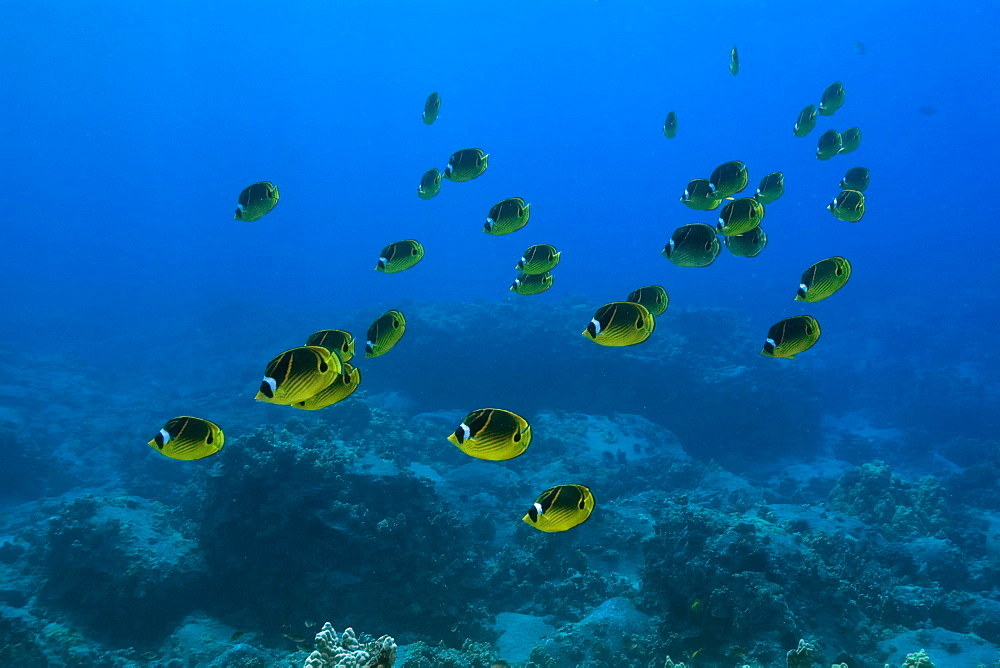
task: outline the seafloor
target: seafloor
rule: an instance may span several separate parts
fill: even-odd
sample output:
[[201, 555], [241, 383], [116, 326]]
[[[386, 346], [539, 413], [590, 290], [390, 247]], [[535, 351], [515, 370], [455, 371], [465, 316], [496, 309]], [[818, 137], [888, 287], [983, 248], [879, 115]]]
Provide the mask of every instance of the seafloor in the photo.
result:
[[[65, 352], [4, 349], [0, 398], [0, 440], [5, 460], [0, 475], [0, 666], [302, 667], [324, 622], [355, 629], [362, 640], [391, 635], [403, 667], [520, 665], [525, 666], [831, 666], [994, 666], [1000, 658], [1000, 441], [962, 418], [997, 406], [998, 390], [971, 367], [940, 358], [931, 367], [884, 356], [866, 366], [759, 357], [759, 339], [733, 311], [670, 309], [647, 344], [626, 350], [599, 349], [564, 323], [587, 323], [594, 305], [571, 299], [561, 304], [406, 305], [408, 335], [386, 357], [361, 361], [362, 389], [342, 404], [314, 413], [257, 404], [251, 398], [265, 360], [298, 342], [274, 331], [234, 343], [231, 332], [253, 330], [253, 314], [213, 313], [227, 328], [182, 330], [184, 358], [157, 341], [118, 346], [113, 367], [70, 345]], [[528, 417], [535, 437], [526, 455], [503, 463], [472, 460], [444, 440], [471, 409], [494, 404]], [[168, 418], [196, 414], [220, 422], [228, 436], [223, 452], [199, 462], [169, 461], [144, 444]], [[598, 499], [590, 521], [564, 533], [542, 534], [519, 520], [541, 490], [560, 483], [586, 483]], [[301, 317], [301, 337], [327, 326], [361, 330], [367, 314], [350, 314], [336, 323]], [[830, 336], [825, 358], [855, 359], [851, 342]], [[482, 331], [500, 345], [483, 346]]]

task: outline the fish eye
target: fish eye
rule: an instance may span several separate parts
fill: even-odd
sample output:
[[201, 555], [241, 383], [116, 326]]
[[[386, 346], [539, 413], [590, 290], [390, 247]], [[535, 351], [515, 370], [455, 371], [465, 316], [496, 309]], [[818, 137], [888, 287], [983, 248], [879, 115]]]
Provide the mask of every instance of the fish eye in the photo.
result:
[[319, 368], [320, 372], [321, 372], [325, 373], [328, 369], [329, 368], [326, 362], [322, 361], [321, 362]]
[[519, 431], [514, 433], [513, 440], [515, 443], [519, 443], [521, 440], [522, 436], [520, 432]]
[[393, 327], [394, 329], [398, 329], [400, 325], [399, 325], [398, 321], [394, 320], [393, 321]]
[[636, 328], [641, 329], [643, 328], [644, 324], [643, 318], [641, 316], [637, 319], [636, 324]]
[[215, 441], [214, 440], [213, 435], [209, 434], [206, 440], [206, 443], [210, 445], [211, 444]]

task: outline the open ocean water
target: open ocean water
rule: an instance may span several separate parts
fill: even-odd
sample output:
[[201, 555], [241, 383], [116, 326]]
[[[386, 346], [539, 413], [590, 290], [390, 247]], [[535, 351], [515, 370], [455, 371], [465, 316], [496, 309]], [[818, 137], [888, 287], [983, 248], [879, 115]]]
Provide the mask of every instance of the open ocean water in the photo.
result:
[[[6, 193], [0, 259], [0, 667], [428, 667], [1000, 666], [1000, 406], [996, 203], [997, 9], [985, 2], [689, 3], [592, 0], [537, 2], [38, 2], [3, 4], [0, 22], [0, 161]], [[756, 257], [735, 257], [724, 245], [710, 267], [678, 267], [661, 253], [679, 226], [717, 223], [723, 208], [695, 211], [679, 201], [686, 185], [734, 159], [747, 166], [749, 198], [767, 173], [783, 172], [784, 193], [764, 207], [767, 244]], [[345, 400], [313, 412], [255, 400], [270, 360], [325, 328], [352, 332], [361, 385]], [[647, 340], [624, 346], [600, 346], [583, 333], [603, 305], [655, 284], [670, 295]], [[215, 422], [225, 434], [222, 450], [185, 462], [146, 444], [179, 415]], [[531, 426], [517, 437], [498, 432], [502, 462], [447, 440], [484, 407], [511, 411]], [[416, 195], [421, 176], [467, 147], [489, 154], [485, 172], [425, 200]], [[514, 294], [515, 265], [528, 246], [545, 243], [560, 250], [550, 289], [531, 295]], [[760, 354], [779, 320], [809, 315], [822, 327], [816, 344], [789, 360]], [[794, 301], [803, 271], [834, 255], [851, 261], [850, 281], [822, 302]], [[564, 531], [539, 531], [533, 511], [556, 523], [543, 491], [565, 485], [584, 485], [592, 495], [593, 513], [571, 505]], [[827, 209], [853, 166], [871, 171], [860, 222], [841, 221]], [[383, 356], [365, 357], [369, 325], [390, 309], [405, 314], [405, 334]], [[529, 222], [508, 235], [482, 233], [491, 206], [512, 196], [531, 204]], [[233, 219], [241, 190], [265, 180], [281, 191], [274, 209], [253, 222]], [[792, 134], [799, 113], [839, 80], [845, 102], [803, 138]], [[384, 247], [406, 238], [421, 242], [424, 258], [399, 274], [373, 271]], [[818, 161], [817, 142], [825, 131], [861, 130], [859, 148]], [[420, 119], [430, 93], [440, 94], [440, 114], [431, 125]], [[668, 111], [677, 114], [676, 137], [663, 133]]]

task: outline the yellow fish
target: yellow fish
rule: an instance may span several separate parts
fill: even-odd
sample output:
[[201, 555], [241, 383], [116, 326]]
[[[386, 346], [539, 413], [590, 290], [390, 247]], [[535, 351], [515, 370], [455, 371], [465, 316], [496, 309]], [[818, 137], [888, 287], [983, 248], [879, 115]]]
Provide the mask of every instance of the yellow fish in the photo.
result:
[[337, 353], [342, 362], [346, 362], [353, 358], [355, 350], [355, 337], [345, 330], [332, 329], [317, 331], [309, 337], [304, 345], [309, 346], [320, 346]]
[[291, 404], [292, 407], [304, 410], [317, 410], [331, 406], [349, 397], [358, 387], [361, 381], [360, 370], [345, 362], [343, 373], [337, 376], [330, 385], [308, 399]]
[[527, 224], [530, 216], [530, 206], [521, 197], [511, 197], [497, 203], [491, 207], [483, 229], [485, 233], [497, 236], [509, 234], [522, 228]]
[[859, 222], [864, 215], [865, 211], [865, 197], [862, 192], [853, 190], [842, 190], [827, 207], [836, 218], [848, 222]]
[[188, 416], [181, 416], [168, 421], [147, 445], [169, 458], [185, 461], [197, 460], [219, 452], [224, 446], [224, 435], [221, 429], [216, 423], [200, 418]]
[[595, 499], [590, 489], [584, 485], [566, 484], [552, 487], [544, 491], [536, 500], [522, 520], [535, 528], [545, 532], [558, 532], [567, 530], [583, 523], [590, 517], [595, 505]]
[[663, 129], [663, 133], [667, 138], [671, 138], [675, 137], [677, 130], [677, 117], [674, 111], [669, 111], [666, 117]]
[[421, 178], [417, 193], [420, 198], [425, 200], [429, 200], [438, 194], [441, 188], [442, 174], [436, 168], [432, 168], [424, 173]]
[[655, 319], [646, 307], [640, 304], [626, 301], [624, 302], [612, 302], [601, 307], [582, 333], [584, 337], [604, 346], [621, 347], [639, 344], [646, 341], [655, 328]]
[[524, 295], [529, 295], [538, 294], [547, 290], [552, 286], [554, 278], [549, 272], [538, 274], [528, 274], [521, 272], [509, 289], [517, 294]]
[[675, 230], [670, 239], [661, 253], [674, 264], [683, 267], [703, 267], [711, 265], [719, 254], [721, 246], [716, 234], [716, 230], [709, 225], [702, 223], [694, 223], [682, 226]]
[[405, 318], [399, 310], [390, 310], [374, 321], [367, 331], [365, 350], [367, 358], [379, 357], [389, 351], [402, 337], [405, 332], [406, 322]]
[[636, 303], [645, 307], [654, 316], [662, 315], [667, 309], [669, 304], [669, 296], [665, 288], [659, 285], [652, 285], [639, 288], [630, 293], [626, 301]]
[[764, 207], [756, 198], [740, 198], [727, 203], [723, 208], [718, 219], [717, 231], [724, 236], [735, 236], [743, 234], [759, 226], [765, 214]]
[[282, 405], [287, 405], [307, 399], [315, 394], [331, 383], [335, 377], [343, 372], [343, 365], [339, 355], [321, 346], [304, 346], [290, 349], [273, 358], [266, 367], [263, 380], [255, 400]]
[[485, 408], [472, 411], [447, 440], [467, 454], [476, 458], [493, 461], [502, 461], [514, 458], [524, 453], [530, 444], [532, 436], [530, 425], [524, 418], [510, 411], [496, 408]]
[[437, 119], [441, 105], [441, 96], [435, 91], [429, 95], [425, 102], [422, 118], [423, 122], [427, 125], [431, 125]]
[[811, 302], [821, 301], [835, 293], [847, 283], [850, 277], [852, 269], [850, 262], [846, 258], [835, 256], [813, 264], [802, 275], [795, 299], [796, 301]]
[[561, 254], [555, 247], [550, 244], [535, 244], [527, 249], [522, 255], [515, 268], [526, 274], [542, 274], [552, 270], [559, 263]]
[[805, 107], [800, 113], [793, 129], [793, 133], [795, 137], [805, 137], [813, 130], [816, 124], [816, 116], [817, 112], [815, 106], [810, 104]]
[[279, 201], [279, 193], [277, 187], [272, 182], [264, 181], [247, 186], [240, 194], [234, 218], [240, 220], [251, 222], [259, 219], [272, 210]]
[[739, 58], [737, 48], [735, 45], [731, 48], [729, 70], [732, 76], [737, 75], [740, 67]]
[[818, 110], [821, 115], [830, 116], [844, 104], [846, 94], [840, 81], [836, 81], [825, 89], [821, 98], [821, 103]]
[[390, 243], [381, 252], [375, 270], [384, 273], [397, 273], [413, 267], [420, 262], [424, 255], [424, 248], [418, 241], [411, 239]]
[[489, 155], [477, 148], [461, 149], [452, 154], [444, 171], [444, 178], [454, 182], [468, 181], [478, 177], [487, 169]]
[[817, 342], [821, 334], [819, 323], [814, 317], [807, 315], [799, 315], [781, 320], [770, 328], [761, 354], [765, 356], [790, 359], [794, 359], [796, 354], [806, 351]]

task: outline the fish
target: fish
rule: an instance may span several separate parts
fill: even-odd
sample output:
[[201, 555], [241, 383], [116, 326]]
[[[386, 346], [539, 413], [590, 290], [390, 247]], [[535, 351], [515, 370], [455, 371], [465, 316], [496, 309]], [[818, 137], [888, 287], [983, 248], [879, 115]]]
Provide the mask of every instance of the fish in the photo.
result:
[[342, 362], [347, 362], [353, 358], [355, 351], [355, 340], [354, 336], [344, 330], [334, 329], [319, 330], [308, 337], [305, 344], [307, 346], [320, 346], [337, 353]]
[[259, 401], [281, 405], [286, 405], [307, 399], [315, 394], [331, 383], [335, 377], [343, 372], [343, 364], [339, 355], [321, 346], [303, 346], [290, 349], [273, 358], [266, 367], [263, 380], [255, 399]]
[[827, 207], [835, 217], [842, 221], [851, 222], [859, 222], [864, 215], [865, 211], [865, 198], [863, 193], [859, 191], [846, 189], [841, 191]]
[[190, 461], [205, 458], [218, 452], [223, 448], [225, 440], [223, 432], [216, 423], [200, 418], [188, 416], [181, 416], [169, 420], [147, 444], [166, 457], [183, 461]]
[[802, 275], [795, 299], [795, 301], [809, 302], [817, 302], [827, 298], [842, 288], [849, 280], [852, 269], [851, 263], [845, 258], [840, 256], [835, 256], [820, 261], [810, 266]]
[[595, 506], [595, 499], [590, 489], [584, 485], [574, 484], [556, 485], [547, 489], [539, 495], [535, 502], [522, 519], [531, 526], [545, 532], [556, 532], [568, 530], [583, 523], [589, 519]]
[[561, 253], [553, 246], [549, 244], [537, 244], [531, 246], [525, 250], [515, 268], [526, 274], [541, 274], [552, 270], [558, 265]]
[[822, 160], [828, 160], [839, 153], [842, 146], [842, 137], [840, 133], [833, 129], [829, 129], [822, 134], [818, 141], [818, 146], [816, 154], [817, 159]]
[[408, 239], [388, 244], [381, 252], [375, 270], [384, 273], [397, 273], [413, 267], [424, 257], [424, 248], [419, 242], [413, 239]]
[[283, 633], [284, 637], [285, 637], [292, 642], [298, 644], [304, 643], [306, 639], [302, 635], [295, 633], [287, 632]]
[[826, 116], [831, 116], [844, 104], [845, 98], [845, 91], [840, 81], [836, 81], [825, 89], [821, 97], [821, 102], [818, 109], [819, 114]]
[[529, 295], [538, 294], [547, 290], [552, 286], [553, 281], [553, 277], [548, 271], [541, 274], [528, 274], [521, 272], [511, 285], [509, 289], [519, 295]]
[[667, 114], [663, 128], [663, 133], [667, 138], [671, 138], [675, 137], [677, 130], [677, 117], [675, 111], [671, 111]]
[[509, 197], [495, 204], [490, 209], [483, 229], [484, 233], [497, 236], [509, 234], [522, 228], [527, 224], [530, 216], [530, 204], [526, 204], [521, 197]]
[[756, 198], [748, 197], [734, 200], [727, 203], [723, 208], [718, 219], [717, 229], [719, 233], [725, 236], [734, 236], [748, 232], [759, 225], [765, 214], [764, 206]]
[[784, 180], [782, 172], [772, 172], [764, 177], [761, 181], [758, 187], [754, 198], [762, 204], [766, 205], [775, 201], [781, 197], [784, 192]]
[[654, 316], [662, 315], [667, 309], [669, 304], [669, 296], [665, 288], [659, 285], [652, 285], [639, 288], [631, 292], [625, 301], [636, 303], [643, 306]]
[[815, 128], [817, 112], [815, 105], [810, 104], [800, 111], [799, 115], [793, 129], [793, 133], [795, 137], [805, 137]]
[[422, 118], [425, 125], [432, 125], [437, 118], [441, 107], [441, 96], [435, 91], [428, 96], [425, 102]]
[[820, 337], [821, 331], [818, 321], [810, 315], [800, 315], [781, 320], [770, 328], [761, 354], [770, 357], [794, 359], [797, 354], [806, 351], [814, 345]]
[[402, 337], [405, 332], [406, 323], [405, 318], [399, 310], [389, 310], [373, 322], [367, 331], [365, 350], [366, 359], [380, 356], [389, 351]]
[[425, 200], [429, 200], [438, 194], [440, 190], [443, 176], [436, 168], [432, 168], [424, 173], [420, 180], [417, 193], [420, 198]]
[[864, 167], [853, 167], [847, 171], [839, 185], [843, 190], [853, 190], [863, 192], [869, 186], [870, 174], [869, 169]]
[[731, 48], [730, 57], [729, 71], [733, 76], [737, 75], [740, 67], [739, 58], [737, 48], [735, 45]]
[[265, 181], [252, 184], [243, 189], [239, 196], [234, 219], [250, 222], [258, 220], [272, 210], [278, 202], [279, 198], [278, 188], [273, 183]]
[[714, 228], [704, 223], [693, 223], [679, 227], [675, 230], [662, 252], [665, 257], [677, 266], [688, 267], [703, 267], [711, 265], [719, 254], [721, 247]]
[[328, 386], [311, 397], [305, 400], [291, 404], [293, 408], [304, 410], [317, 410], [331, 406], [349, 397], [358, 387], [361, 381], [360, 370], [348, 363], [344, 363], [343, 373], [337, 376]]
[[737, 235], [725, 236], [724, 241], [725, 246], [734, 256], [743, 257], [757, 257], [767, 244], [767, 236], [762, 228], [758, 226], [744, 233]]
[[231, 635], [230, 640], [234, 641], [239, 639], [243, 637], [247, 633], [244, 631], [236, 631]]
[[697, 210], [713, 210], [717, 208], [724, 198], [714, 196], [711, 184], [708, 179], [694, 179], [689, 182], [682, 195], [680, 201], [690, 208]]
[[628, 301], [622, 302], [611, 302], [599, 308], [593, 318], [582, 333], [584, 337], [604, 346], [621, 347], [639, 344], [648, 339], [655, 327], [655, 318], [646, 307], [640, 304]]
[[866, 51], [866, 48], [864, 43], [860, 41], [856, 41], [854, 45], [854, 49], [856, 54], [861, 55], [865, 55]]
[[748, 183], [748, 174], [745, 164], [738, 160], [733, 160], [718, 166], [712, 173], [709, 179], [713, 197], [725, 198], [735, 194], [745, 189]]
[[850, 127], [842, 133], [842, 146], [839, 153], [844, 154], [851, 153], [859, 147], [861, 142], [861, 130], [857, 127]]
[[454, 152], [450, 157], [443, 175], [447, 179], [454, 182], [462, 182], [471, 180], [481, 175], [487, 169], [489, 155], [478, 148], [469, 148]]
[[525, 452], [530, 445], [532, 434], [530, 425], [522, 416], [507, 410], [496, 408], [485, 408], [475, 410], [468, 414], [456, 430], [446, 439], [466, 454], [475, 458], [493, 461], [505, 461], [519, 456]]

